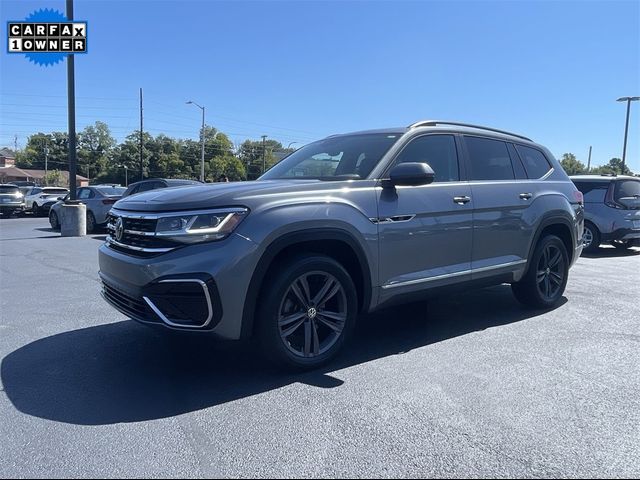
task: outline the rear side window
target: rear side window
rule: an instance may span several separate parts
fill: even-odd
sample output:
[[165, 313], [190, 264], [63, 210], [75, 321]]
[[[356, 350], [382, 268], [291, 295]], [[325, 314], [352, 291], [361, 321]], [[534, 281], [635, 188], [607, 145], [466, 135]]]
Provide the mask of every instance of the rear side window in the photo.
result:
[[577, 189], [583, 194], [585, 203], [604, 203], [606, 194], [609, 186], [609, 182], [576, 182], [575, 184]]
[[640, 180], [621, 180], [616, 182], [614, 197], [615, 201], [617, 201], [621, 198], [626, 198], [640, 196]]
[[464, 136], [470, 159], [470, 180], [513, 180], [515, 177], [514, 172], [506, 143], [502, 141], [478, 137]]
[[151, 182], [146, 182], [140, 185], [135, 193], [140, 193], [151, 190], [157, 188], [156, 185], [157, 182], [149, 181]]
[[435, 182], [459, 181], [459, 174], [456, 145], [453, 135], [429, 135], [419, 137], [413, 140], [403, 149], [399, 155], [396, 163], [405, 163], [409, 162], [426, 163], [432, 168], [435, 174]]
[[551, 168], [551, 166], [542, 152], [534, 148], [521, 145], [516, 145], [516, 148], [523, 162], [525, 168], [529, 177], [529, 178], [536, 179], [540, 178], [546, 174]]

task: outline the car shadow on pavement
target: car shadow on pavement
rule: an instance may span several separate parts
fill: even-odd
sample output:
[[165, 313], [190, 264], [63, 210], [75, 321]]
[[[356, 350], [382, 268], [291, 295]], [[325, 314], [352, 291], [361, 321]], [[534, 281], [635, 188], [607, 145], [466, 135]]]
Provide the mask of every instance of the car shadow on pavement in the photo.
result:
[[6, 356], [2, 361], [0, 373], [6, 395], [17, 409], [26, 414], [55, 421], [83, 425], [99, 425], [164, 418], [198, 410], [266, 392], [297, 382], [320, 388], [336, 388], [344, 383], [331, 372], [389, 356], [401, 354], [468, 333], [501, 326], [527, 319], [532, 319], [545, 312], [525, 309], [512, 298], [509, 286], [501, 285], [460, 295], [405, 305], [367, 315], [360, 319], [353, 338], [346, 346], [344, 353], [332, 364], [317, 371], [297, 374], [283, 373], [265, 365], [251, 342], [225, 342], [200, 334], [184, 335], [158, 331], [131, 321], [123, 321], [62, 333], [27, 344]]
[[624, 249], [620, 249], [613, 247], [599, 247], [595, 252], [583, 253], [581, 256], [585, 258], [602, 258], [625, 257], [629, 257], [636, 256], [640, 255], [640, 249], [636, 248]]

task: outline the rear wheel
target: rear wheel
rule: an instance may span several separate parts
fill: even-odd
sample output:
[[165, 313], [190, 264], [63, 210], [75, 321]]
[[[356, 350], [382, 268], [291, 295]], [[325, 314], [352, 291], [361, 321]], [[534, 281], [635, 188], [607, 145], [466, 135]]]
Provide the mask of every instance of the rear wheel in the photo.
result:
[[61, 227], [60, 226], [59, 222], [58, 217], [55, 211], [51, 210], [49, 214], [49, 220], [51, 227], [54, 231]]
[[311, 369], [319, 367], [334, 358], [341, 349], [355, 322], [357, 311], [357, 299], [352, 279], [342, 265], [330, 257], [319, 255], [304, 257], [296, 257], [279, 269], [275, 277], [269, 281], [269, 285], [263, 290], [258, 308], [259, 320], [259, 340], [267, 358], [282, 366], [295, 369]]
[[94, 233], [95, 229], [96, 229], [96, 221], [94, 216], [93, 213], [89, 211], [86, 215], [86, 232], [89, 233]]
[[585, 222], [584, 226], [583, 237], [583, 251], [586, 253], [591, 253], [595, 252], [599, 248], [601, 240], [600, 232], [593, 224], [589, 222]]
[[536, 247], [527, 272], [520, 282], [512, 284], [512, 290], [517, 300], [526, 305], [538, 308], [550, 308], [557, 304], [564, 292], [568, 278], [569, 260], [565, 245], [560, 238], [554, 235], [549, 235], [542, 238]]
[[33, 202], [31, 210], [34, 216], [39, 216], [40, 214], [40, 210], [37, 203], [35, 202]]

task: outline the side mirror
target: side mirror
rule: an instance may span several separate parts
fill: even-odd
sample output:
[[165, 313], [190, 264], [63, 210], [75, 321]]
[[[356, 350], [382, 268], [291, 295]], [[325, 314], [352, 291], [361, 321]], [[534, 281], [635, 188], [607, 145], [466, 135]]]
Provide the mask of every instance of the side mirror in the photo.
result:
[[401, 163], [392, 168], [390, 173], [390, 177], [388, 181], [383, 182], [383, 186], [388, 188], [398, 186], [413, 186], [426, 185], [432, 183], [435, 178], [435, 174], [431, 167], [427, 163], [411, 162]]

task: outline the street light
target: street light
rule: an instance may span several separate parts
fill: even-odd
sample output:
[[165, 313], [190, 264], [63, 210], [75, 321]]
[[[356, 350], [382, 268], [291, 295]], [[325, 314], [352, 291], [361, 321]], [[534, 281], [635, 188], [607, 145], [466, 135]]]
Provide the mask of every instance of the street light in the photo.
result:
[[123, 167], [125, 170], [125, 187], [128, 187], [128, 166], [126, 165], [118, 165], [118, 167]]
[[622, 163], [622, 174], [624, 174], [625, 168], [626, 151], [628, 132], [629, 121], [630, 109], [630, 105], [632, 101], [636, 101], [640, 100], [640, 97], [637, 96], [633, 97], [619, 97], [616, 101], [620, 102], [627, 101], [626, 118], [625, 129], [623, 150]]
[[287, 145], [287, 149], [290, 149], [291, 145], [298, 143], [300, 142], [293, 141], [295, 142], [290, 142], [288, 146]]
[[187, 101], [186, 104], [192, 104], [196, 106], [202, 110], [202, 117], [201, 140], [202, 144], [201, 153], [201, 170], [200, 181], [204, 183], [204, 163], [205, 141], [205, 107], [200, 105], [195, 102], [191, 101]]

